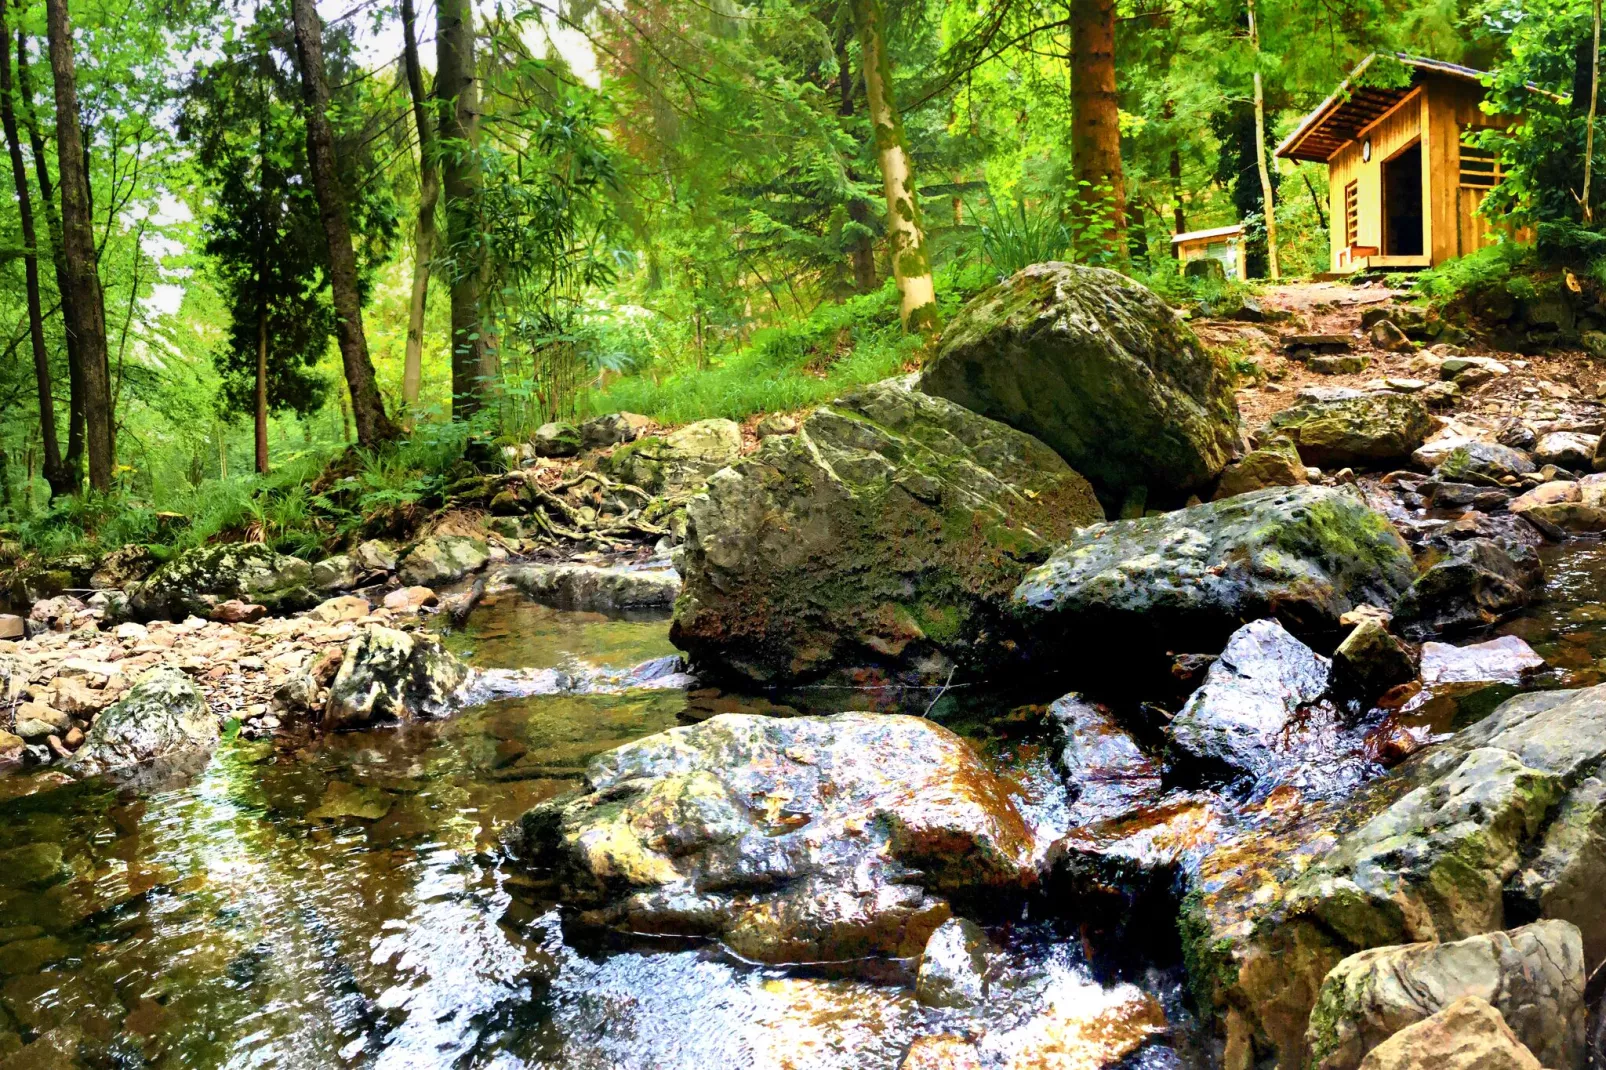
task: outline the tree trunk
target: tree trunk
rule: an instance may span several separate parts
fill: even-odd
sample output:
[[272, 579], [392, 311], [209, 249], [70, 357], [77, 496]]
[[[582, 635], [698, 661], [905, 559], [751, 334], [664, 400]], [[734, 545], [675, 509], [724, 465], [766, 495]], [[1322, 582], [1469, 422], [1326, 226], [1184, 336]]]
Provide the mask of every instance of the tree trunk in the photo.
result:
[[267, 382], [268, 320], [265, 295], [261, 295], [259, 306], [259, 325], [255, 382], [254, 428], [255, 432], [255, 464], [257, 473], [265, 475], [269, 469]]
[[[877, 284], [872, 240], [868, 232], [872, 220], [869, 206], [856, 196], [852, 196], [847, 205], [849, 220], [861, 230], [852, 244], [850, 254], [855, 292], [862, 294], [872, 292]], [[854, 113], [853, 81], [846, 31], [837, 35], [836, 48], [839, 70], [839, 116], [850, 119]], [[846, 172], [850, 180], [858, 179], [852, 168], [848, 167]]]
[[[51, 243], [52, 259], [64, 319], [72, 315], [60, 219], [48, 166], [46, 146], [34, 109], [31, 78], [24, 32], [19, 29], [17, 36], [17, 86], [23, 121], [27, 127], [40, 191], [40, 202]], [[82, 482], [84, 437], [82, 367], [76, 338], [69, 332], [64, 332], [69, 376], [69, 424], [67, 450], [63, 463], [65, 477], [75, 489]]]
[[1594, 0], [1592, 7], [1592, 34], [1590, 96], [1587, 118], [1583, 184], [1580, 199], [1584, 223], [1590, 226], [1593, 222], [1591, 192], [1594, 136], [1599, 94], [1600, 44], [1602, 13], [1601, 0]]
[[933, 277], [924, 237], [915, 183], [901, 119], [892, 94], [891, 64], [885, 47], [880, 0], [852, 0], [852, 10], [859, 34], [866, 94], [887, 204], [887, 229], [893, 273], [900, 293], [900, 317], [906, 330], [933, 336], [938, 328]]
[[418, 214], [415, 226], [414, 259], [402, 388], [405, 418], [410, 424], [420, 396], [423, 328], [431, 261], [436, 243], [435, 216], [440, 187], [437, 149], [418, 55], [415, 14], [412, 0], [400, 0], [404, 33], [404, 59], [419, 147], [420, 186]]
[[17, 199], [24, 252], [26, 296], [30, 338], [38, 396], [40, 430], [44, 455], [44, 473], [53, 497], [71, 492], [74, 483], [62, 463], [55, 417], [52, 377], [43, 328], [43, 314], [38, 271], [37, 244], [26, 165], [23, 156], [14, 105], [6, 0], [0, 0], [0, 122], [3, 126]]
[[356, 261], [346, 210], [345, 197], [335, 170], [333, 134], [327, 117], [329, 95], [325, 80], [321, 25], [312, 0], [294, 0], [292, 5], [297, 55], [302, 78], [309, 159], [329, 253], [331, 290], [337, 321], [337, 335], [360, 447], [371, 448], [397, 437], [398, 432], [385, 413], [369, 355], [362, 322]]
[[441, 156], [442, 182], [445, 197], [448, 238], [452, 252], [451, 313], [452, 418], [467, 420], [484, 407], [495, 374], [494, 355], [488, 350], [481, 301], [485, 263], [479, 214], [482, 180], [478, 157], [478, 98], [471, 0], [439, 0], [437, 7], [437, 59], [436, 92], [439, 102], [438, 135], [444, 144]]
[[1270, 278], [1274, 281], [1280, 280], [1280, 273], [1276, 229], [1274, 195], [1267, 158], [1265, 131], [1265, 112], [1262, 77], [1259, 70], [1260, 50], [1255, 4], [1255, 0], [1247, 0], [1248, 28], [1255, 66], [1253, 77], [1256, 158], [1263, 198], [1263, 207], [1267, 240], [1267, 259]]
[[1115, 39], [1115, 0], [1070, 0], [1072, 145], [1073, 175], [1079, 197], [1091, 200], [1086, 221], [1103, 225], [1102, 243], [1120, 254], [1125, 248], [1125, 188], [1120, 149], [1119, 109], [1114, 55]]
[[66, 0], [47, 0], [47, 30], [57, 113], [56, 139], [61, 198], [62, 253], [65, 262], [64, 317], [68, 334], [76, 339], [90, 486], [100, 493], [112, 489], [114, 448], [104, 298], [98, 271], [98, 254], [94, 236], [89, 185], [80, 125], [72, 38]]

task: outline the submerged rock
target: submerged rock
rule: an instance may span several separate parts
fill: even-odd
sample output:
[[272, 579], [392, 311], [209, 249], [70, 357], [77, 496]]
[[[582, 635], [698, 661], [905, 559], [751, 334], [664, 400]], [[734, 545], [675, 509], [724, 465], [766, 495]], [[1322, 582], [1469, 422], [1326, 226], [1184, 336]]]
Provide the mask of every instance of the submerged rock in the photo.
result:
[[1113, 499], [1121, 501], [1132, 488], [1146, 488], [1151, 500], [1180, 499], [1206, 488], [1241, 449], [1232, 373], [1203, 347], [1158, 295], [1112, 270], [1046, 262], [1026, 268], [970, 302], [946, 328], [941, 349], [921, 375], [920, 388], [1041, 439]]
[[432, 637], [369, 625], [350, 640], [330, 689], [323, 714], [323, 726], [330, 730], [366, 727], [375, 724], [441, 717], [452, 710], [456, 694], [468, 679], [469, 669]]
[[989, 957], [993, 950], [991, 943], [983, 930], [972, 921], [955, 917], [944, 922], [931, 934], [921, 955], [915, 987], [916, 999], [923, 1005], [937, 1007], [966, 1007], [982, 1002], [988, 994]]
[[606, 568], [574, 564], [518, 566], [507, 570], [501, 577], [538, 603], [568, 610], [599, 611], [672, 607], [681, 587], [680, 577], [674, 570]]
[[1173, 650], [1215, 650], [1243, 621], [1272, 616], [1297, 636], [1337, 632], [1340, 616], [1359, 605], [1390, 605], [1410, 586], [1416, 571], [1406, 544], [1387, 519], [1346, 488], [1300, 487], [1264, 490], [1144, 519], [1095, 525], [1078, 531], [1045, 563], [1028, 573], [1012, 597], [1018, 615], [1032, 635], [1033, 648], [1045, 658], [1062, 662], [1067, 651], [1117, 651], [1126, 659]]
[[1475, 995], [1498, 1010], [1519, 1040], [1548, 1067], [1576, 1067], [1582, 1064], [1585, 1024], [1583, 951], [1577, 927], [1565, 921], [1549, 921], [1446, 943], [1422, 943], [1366, 950], [1344, 959], [1327, 975], [1313, 1010], [1306, 1040], [1311, 1070], [1357, 1070], [1368, 1053], [1401, 1029], [1438, 1013], [1460, 998]]
[[1004, 787], [959, 737], [919, 717], [868, 714], [788, 718], [725, 714], [623, 746], [592, 761], [581, 793], [554, 800], [526, 813], [508, 842], [516, 857], [551, 870], [563, 901], [581, 909], [580, 920], [630, 933], [716, 937], [744, 957], [763, 962], [815, 962], [883, 955], [913, 957], [953, 911], [953, 901], [997, 905], [1035, 884], [1031, 836]]
[[1384, 391], [1318, 400], [1308, 400], [1273, 415], [1267, 426], [1269, 432], [1292, 438], [1300, 455], [1309, 464], [1324, 468], [1378, 467], [1403, 461], [1422, 445], [1431, 427], [1427, 410], [1417, 396]]
[[1447, 553], [1431, 562], [1394, 605], [1394, 622], [1406, 636], [1418, 639], [1440, 634], [1463, 634], [1490, 626], [1526, 607], [1536, 596], [1544, 582], [1543, 566], [1533, 548], [1482, 537], [1455, 543]]
[[310, 608], [322, 600], [309, 586], [313, 579], [311, 566], [302, 559], [281, 554], [262, 544], [226, 544], [185, 551], [129, 590], [129, 611], [140, 620], [163, 619], [182, 620], [190, 616], [207, 617], [218, 603], [235, 599], [264, 606], [275, 612], [293, 612]]
[[185, 752], [208, 754], [220, 737], [220, 726], [199, 690], [185, 674], [174, 668], [158, 667], [141, 676], [123, 699], [101, 712], [90, 728], [84, 743], [65, 764], [65, 768], [76, 775], [89, 776], [126, 770]]
[[1430, 1017], [1403, 1029], [1372, 1050], [1361, 1064], [1362, 1070], [1542, 1070], [1539, 1060], [1519, 1042], [1497, 1010], [1476, 996], [1465, 996]]
[[740, 426], [729, 419], [710, 419], [686, 425], [664, 436], [648, 436], [626, 443], [598, 463], [605, 473], [622, 482], [639, 487], [650, 494], [672, 496], [698, 492], [713, 473], [739, 460], [742, 444]]
[[1072, 822], [1085, 825], [1099, 819], [1125, 815], [1142, 803], [1159, 798], [1162, 786], [1162, 770], [1159, 764], [1148, 757], [1107, 708], [1074, 694], [1062, 697], [1049, 707], [1049, 717], [1062, 729], [1062, 741], [1056, 764], [1072, 796]]
[[813, 412], [797, 434], [764, 439], [756, 453], [711, 479], [706, 496], [693, 498], [683, 564], [684, 586], [670, 636], [697, 664], [766, 684], [820, 676], [835, 667], [878, 666], [944, 679], [953, 666], [984, 667], [1010, 654], [1005, 604], [1025, 569], [1045, 558], [1054, 543], [1102, 516], [1089, 484], [1036, 439], [893, 380], [863, 388]]
[[1217, 844], [1184, 908], [1185, 955], [1200, 1006], [1227, 1013], [1228, 1033], [1291, 1066], [1303, 1066], [1307, 1025], [1322, 981], [1342, 959], [1369, 948], [1424, 942], [1447, 943], [1498, 931], [1542, 916], [1574, 923], [1582, 931], [1584, 972], [1595, 969], [1606, 949], [1600, 897], [1580, 890], [1606, 886], [1606, 855], [1596, 828], [1606, 827], [1606, 792], [1599, 787], [1606, 756], [1606, 686], [1575, 691], [1537, 692], [1510, 699], [1488, 717], [1374, 782], [1351, 800], [1301, 808], [1276, 830], [1251, 834], [1238, 844]]

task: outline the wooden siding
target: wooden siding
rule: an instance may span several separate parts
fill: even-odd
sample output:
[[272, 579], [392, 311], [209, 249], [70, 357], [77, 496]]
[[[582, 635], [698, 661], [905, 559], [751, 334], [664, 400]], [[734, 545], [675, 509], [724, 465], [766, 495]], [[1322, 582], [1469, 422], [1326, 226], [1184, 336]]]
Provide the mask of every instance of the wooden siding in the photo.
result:
[[[1329, 190], [1330, 248], [1333, 272], [1348, 271], [1352, 266], [1344, 254], [1348, 248], [1345, 238], [1345, 186], [1352, 181], [1357, 183], [1357, 224], [1356, 246], [1383, 249], [1383, 231], [1381, 167], [1383, 163], [1422, 137], [1428, 93], [1413, 93], [1364, 132], [1361, 138], [1344, 146], [1329, 161]], [[1424, 250], [1431, 247], [1431, 212], [1425, 212]], [[1361, 142], [1370, 137], [1373, 148], [1371, 161], [1362, 161]], [[1431, 204], [1425, 167], [1424, 184], [1424, 205]], [[1429, 146], [1424, 143], [1424, 156], [1426, 160]]]

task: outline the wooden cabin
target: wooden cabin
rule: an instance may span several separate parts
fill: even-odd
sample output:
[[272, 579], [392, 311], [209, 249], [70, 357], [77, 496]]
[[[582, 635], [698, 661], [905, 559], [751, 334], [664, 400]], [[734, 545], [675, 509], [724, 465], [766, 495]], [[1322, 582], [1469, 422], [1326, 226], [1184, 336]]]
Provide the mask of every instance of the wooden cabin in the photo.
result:
[[1175, 234], [1171, 240], [1176, 257], [1184, 269], [1189, 261], [1201, 259], [1213, 259], [1221, 262], [1225, 277], [1242, 281], [1248, 278], [1247, 267], [1242, 246], [1244, 229], [1240, 223], [1235, 225]]
[[1279, 157], [1328, 165], [1331, 272], [1429, 267], [1493, 243], [1493, 228], [1474, 211], [1501, 176], [1496, 156], [1469, 143], [1478, 130], [1509, 126], [1512, 117], [1484, 115], [1479, 106], [1484, 96], [1483, 73], [1454, 64], [1402, 55], [1395, 57], [1411, 71], [1410, 84], [1394, 89], [1357, 84], [1360, 76], [1378, 57], [1374, 54], [1361, 63], [1334, 95], [1303, 120], [1275, 151]]

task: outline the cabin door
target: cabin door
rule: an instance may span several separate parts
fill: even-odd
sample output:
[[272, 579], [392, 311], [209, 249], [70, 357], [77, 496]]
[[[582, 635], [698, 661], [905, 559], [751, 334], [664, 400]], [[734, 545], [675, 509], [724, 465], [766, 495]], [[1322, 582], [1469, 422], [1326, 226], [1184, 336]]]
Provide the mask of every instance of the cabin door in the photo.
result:
[[1421, 256], [1424, 251], [1423, 155], [1420, 142], [1419, 140], [1382, 164], [1383, 256]]

